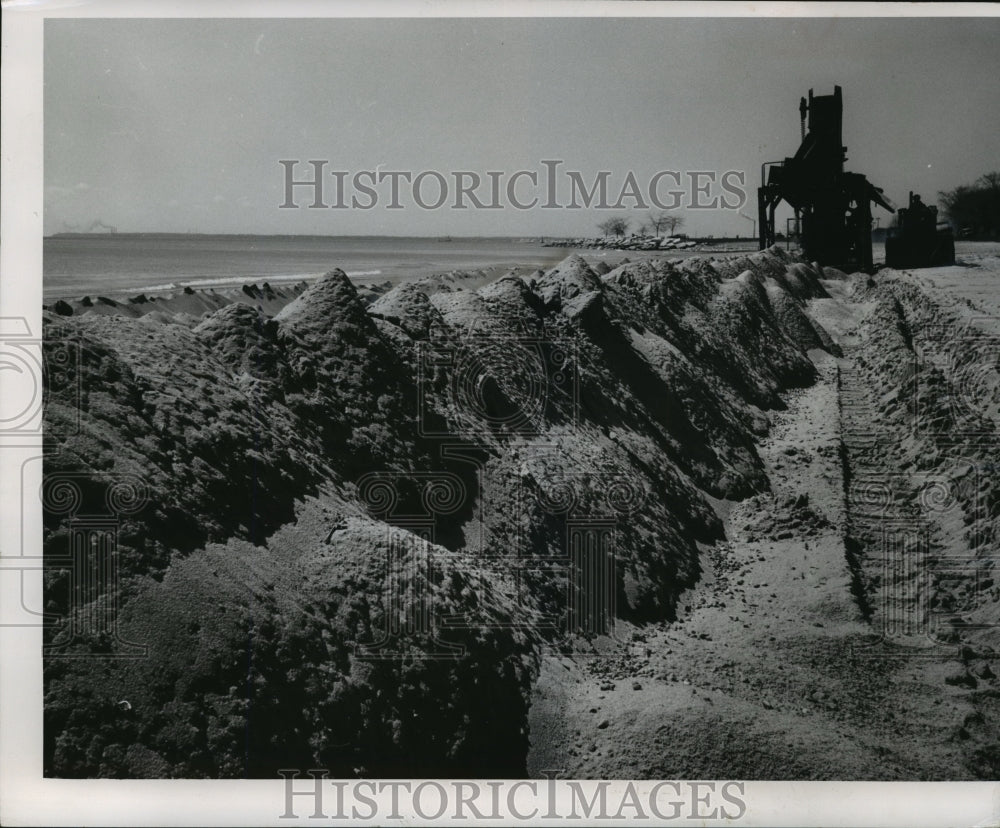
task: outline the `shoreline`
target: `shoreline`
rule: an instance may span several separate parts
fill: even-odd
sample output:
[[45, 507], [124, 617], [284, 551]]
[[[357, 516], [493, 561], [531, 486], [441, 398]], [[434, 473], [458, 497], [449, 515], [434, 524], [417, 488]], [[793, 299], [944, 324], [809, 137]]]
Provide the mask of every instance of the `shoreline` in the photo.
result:
[[[286, 285], [301, 282], [312, 283], [331, 270], [341, 268], [355, 284], [364, 285], [385, 281], [395, 285], [402, 282], [460, 274], [491, 273], [497, 276], [510, 272], [521, 275], [547, 269], [566, 256], [576, 254], [614, 268], [626, 260], [703, 257], [755, 252], [750, 250], [651, 251], [548, 248], [544, 254], [528, 259], [507, 259], [499, 261], [487, 257], [478, 261], [474, 258], [454, 263], [450, 268], [442, 262], [381, 262], [378, 255], [372, 255], [372, 266], [353, 267], [340, 264], [333, 255], [329, 265], [320, 270], [311, 270], [295, 273], [203, 276], [193, 275], [162, 279], [150, 285], [143, 285], [141, 276], [131, 278], [88, 274], [79, 285], [66, 284], [66, 275], [43, 276], [43, 300], [47, 305], [60, 300], [75, 301], [87, 297], [119, 297], [138, 294], [160, 295], [181, 292], [188, 288], [200, 291], [236, 288], [246, 285]], [[118, 280], [118, 284], [100, 285], [101, 278]], [[59, 284], [47, 286], [48, 279], [58, 279]]]
[[[283, 289], [300, 284], [308, 286], [339, 265], [334, 264], [322, 270], [297, 273], [262, 274], [180, 278], [149, 285], [134, 282], [118, 286], [100, 286], [89, 282], [78, 287], [65, 285], [46, 288], [43, 275], [43, 305], [48, 308], [60, 301], [86, 306], [85, 299], [112, 298], [122, 306], [128, 306], [132, 297], [144, 296], [155, 301], [170, 301], [191, 293], [210, 295], [218, 292], [219, 298], [237, 296], [246, 292], [242, 288], [253, 290], [272, 288]], [[360, 287], [369, 288], [379, 284], [394, 286], [407, 281], [455, 277], [497, 278], [506, 274], [523, 276], [551, 266], [548, 262], [507, 261], [500, 263], [489, 261], [446, 269], [432, 266], [415, 265], [404, 273], [398, 272], [402, 266], [382, 268], [344, 270], [349, 279]], [[589, 261], [614, 267], [626, 260], [706, 258], [747, 254], [757, 251], [732, 244], [694, 251], [677, 250], [637, 251], [553, 248], [566, 255], [579, 255]], [[1000, 247], [997, 243], [964, 241], [958, 243], [956, 252], [974, 267], [977, 259], [1000, 254]], [[885, 259], [882, 245], [875, 245], [876, 260]]]

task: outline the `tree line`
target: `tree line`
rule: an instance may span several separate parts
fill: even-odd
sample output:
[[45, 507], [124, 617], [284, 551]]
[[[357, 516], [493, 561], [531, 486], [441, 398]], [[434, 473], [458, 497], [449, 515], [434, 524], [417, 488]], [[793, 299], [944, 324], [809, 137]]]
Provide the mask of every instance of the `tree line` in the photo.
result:
[[983, 175], [972, 184], [959, 186], [952, 190], [939, 192], [939, 200], [945, 214], [959, 233], [975, 238], [1000, 238], [1000, 172], [995, 171]]
[[[657, 236], [666, 233], [670, 235], [683, 226], [684, 220], [681, 216], [666, 211], [652, 212], [648, 213], [648, 221], [638, 224], [637, 234], [641, 235], [651, 234]], [[630, 225], [630, 218], [615, 216], [597, 224], [598, 229], [602, 231], [605, 236], [624, 236]]]

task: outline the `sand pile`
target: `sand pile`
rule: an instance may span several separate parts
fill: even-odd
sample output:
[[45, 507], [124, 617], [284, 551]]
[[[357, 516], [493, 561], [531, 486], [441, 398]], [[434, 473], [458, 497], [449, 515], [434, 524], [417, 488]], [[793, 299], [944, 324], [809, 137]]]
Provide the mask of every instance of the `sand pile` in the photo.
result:
[[[270, 314], [264, 290], [175, 325], [168, 315], [46, 314], [46, 338], [84, 345], [80, 404], [68, 390], [51, 395], [45, 411], [54, 449], [46, 473], [70, 475], [97, 494], [108, 479], [127, 472], [146, 482], [149, 500], [126, 519], [118, 545], [125, 578], [117, 589], [126, 639], [149, 642], [150, 658], [138, 662], [52, 661], [48, 682], [46, 769], [54, 775], [273, 775], [277, 768], [309, 761], [345, 774], [404, 775], [418, 767], [443, 775], [524, 773], [527, 688], [542, 646], [567, 647], [600, 633], [602, 612], [639, 622], [673, 618], [679, 594], [699, 578], [698, 545], [722, 539], [722, 526], [709, 498], [743, 498], [766, 491], [769, 483], [755, 445], [785, 389], [811, 383], [816, 371], [804, 352], [830, 341], [805, 311], [805, 298], [824, 295], [816, 273], [776, 250], [737, 259], [629, 262], [601, 275], [577, 256], [532, 279], [430, 279], [375, 293], [359, 291], [341, 271], [333, 271]], [[580, 548], [607, 551], [600, 603], [583, 612], [566, 597], [591, 588], [572, 564]], [[64, 555], [72, 516], [51, 514], [46, 521], [46, 554]], [[49, 639], [74, 652], [109, 647], [100, 635], [70, 638], [65, 622], [48, 630]], [[371, 648], [387, 628], [391, 658], [371, 659]], [[53, 565], [48, 590], [55, 602], [68, 574]], [[116, 705], [128, 693], [127, 717]]]
[[210, 289], [197, 289], [186, 287], [170, 290], [141, 293], [130, 296], [98, 297], [87, 296], [57, 300], [48, 309], [60, 315], [109, 315], [138, 317], [153, 313], [171, 314], [177, 322], [191, 323], [201, 316], [234, 303], [244, 304], [256, 308], [269, 315], [273, 315], [307, 288], [307, 283], [301, 282], [273, 287], [267, 282], [245, 284], [239, 287]]

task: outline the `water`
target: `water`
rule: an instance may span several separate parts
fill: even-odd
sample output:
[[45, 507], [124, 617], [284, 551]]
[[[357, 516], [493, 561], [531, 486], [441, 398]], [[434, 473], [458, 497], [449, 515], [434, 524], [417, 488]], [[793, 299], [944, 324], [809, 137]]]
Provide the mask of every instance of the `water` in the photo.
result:
[[[45, 238], [44, 243], [44, 294], [46, 298], [113, 294], [127, 291], [176, 289], [185, 285], [208, 288], [253, 281], [275, 282], [314, 278], [338, 266], [354, 278], [397, 281], [458, 269], [552, 267], [572, 252], [564, 248], [547, 248], [536, 242], [492, 238], [441, 240], [421, 238], [352, 237], [314, 237], [94, 234]], [[606, 259], [612, 264], [626, 255], [623, 251], [584, 251], [588, 259]]]

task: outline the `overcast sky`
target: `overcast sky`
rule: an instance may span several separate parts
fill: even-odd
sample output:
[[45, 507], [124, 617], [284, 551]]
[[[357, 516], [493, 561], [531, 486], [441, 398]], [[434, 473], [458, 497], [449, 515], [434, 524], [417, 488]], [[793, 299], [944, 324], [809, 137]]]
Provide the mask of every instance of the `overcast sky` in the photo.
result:
[[[305, 209], [312, 199], [303, 187], [295, 191], [302, 209], [278, 209], [284, 198], [283, 159], [327, 159], [327, 171], [459, 171], [516, 173], [519, 169], [543, 173], [542, 160], [563, 160], [558, 186], [568, 188], [567, 170], [579, 171], [588, 186], [600, 170], [609, 171], [609, 198], [615, 201], [631, 170], [643, 189], [658, 170], [678, 171], [688, 189], [687, 171], [745, 171], [750, 201], [742, 210], [753, 217], [760, 164], [793, 154], [799, 143], [798, 101], [812, 86], [819, 95], [843, 86], [848, 169], [865, 174], [899, 204], [911, 188], [934, 202], [938, 193], [1000, 166], [1000, 19], [978, 20], [329, 20], [49, 20], [45, 40], [45, 232], [78, 229], [97, 221], [128, 231], [431, 235], [580, 235], [593, 233], [595, 222], [630, 210], [514, 209], [502, 194], [503, 210], [420, 209], [403, 182], [400, 210], [388, 210], [389, 182], [381, 184], [375, 209]], [[681, 210], [692, 234], [749, 233], [754, 227], [732, 210]], [[546, 193], [522, 179], [517, 192], [523, 202]], [[431, 179], [422, 191], [425, 202], [434, 202], [438, 187]], [[333, 178], [328, 176], [325, 201], [333, 202]], [[717, 184], [703, 200], [726, 195]]]

